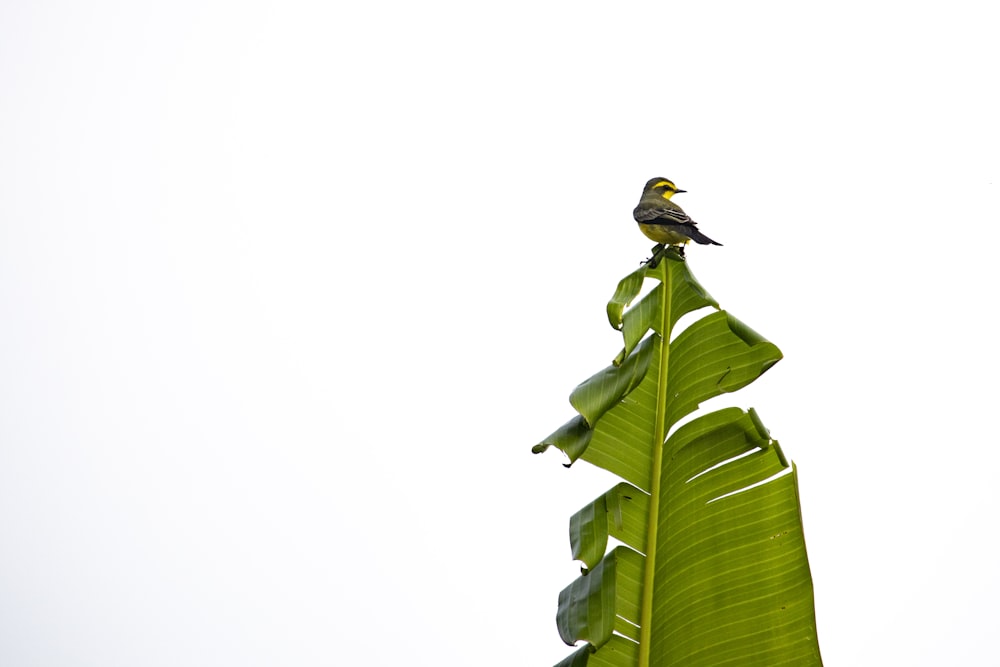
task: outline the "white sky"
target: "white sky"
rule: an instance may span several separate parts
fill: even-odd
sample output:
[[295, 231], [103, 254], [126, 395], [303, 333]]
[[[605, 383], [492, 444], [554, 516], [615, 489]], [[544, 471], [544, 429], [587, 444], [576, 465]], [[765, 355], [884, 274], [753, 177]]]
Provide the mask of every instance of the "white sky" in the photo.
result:
[[692, 247], [691, 269], [721, 304], [781, 347], [787, 357], [754, 386], [705, 405], [755, 407], [799, 469], [822, 652], [828, 665], [993, 665], [1000, 562], [995, 326], [1000, 163], [996, 20], [984, 2], [559, 3], [11, 2], [0, 4], [0, 661], [4, 666], [263, 665], [551, 665], [567, 654], [553, 623], [558, 591], [576, 575], [565, 533], [570, 514], [613, 484], [611, 476], [582, 464], [566, 472], [559, 455], [531, 456], [530, 447], [573, 415], [567, 394], [616, 355], [621, 339], [606, 325], [604, 303], [651, 247], [629, 215], [647, 178], [665, 175], [690, 192], [677, 200], [722, 247]]

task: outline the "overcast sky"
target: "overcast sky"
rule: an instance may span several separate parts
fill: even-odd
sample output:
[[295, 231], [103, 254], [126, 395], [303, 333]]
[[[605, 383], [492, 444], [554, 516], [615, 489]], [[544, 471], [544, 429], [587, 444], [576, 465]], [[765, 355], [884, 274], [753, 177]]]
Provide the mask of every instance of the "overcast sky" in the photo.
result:
[[664, 175], [689, 192], [676, 199], [724, 247], [691, 247], [690, 269], [723, 306], [779, 346], [786, 358], [751, 387], [702, 407], [753, 406], [798, 467], [822, 650], [827, 665], [986, 665], [994, 661], [1000, 557], [995, 326], [1000, 163], [996, 20], [984, 2], [575, 3], [29, 2], [0, 4], [0, 663], [6, 666], [263, 665], [552, 665], [572, 650], [559, 642], [554, 620], [558, 591], [577, 575], [566, 536], [569, 516], [615, 482], [584, 462], [566, 471], [557, 451], [534, 457], [529, 448], [574, 414], [566, 399], [574, 386], [608, 364], [622, 344], [604, 317], [605, 302], [652, 246], [630, 219], [645, 180]]

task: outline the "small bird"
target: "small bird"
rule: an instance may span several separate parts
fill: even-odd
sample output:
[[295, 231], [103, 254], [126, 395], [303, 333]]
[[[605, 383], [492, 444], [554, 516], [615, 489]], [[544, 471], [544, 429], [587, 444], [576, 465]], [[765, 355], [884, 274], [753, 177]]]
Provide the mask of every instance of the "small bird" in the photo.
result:
[[634, 210], [633, 215], [641, 230], [648, 238], [665, 245], [681, 245], [680, 252], [683, 256], [683, 246], [692, 240], [700, 244], [723, 245], [705, 236], [699, 231], [695, 222], [676, 204], [669, 200], [674, 194], [686, 192], [677, 188], [671, 180], [664, 178], [653, 178], [646, 183], [639, 203]]

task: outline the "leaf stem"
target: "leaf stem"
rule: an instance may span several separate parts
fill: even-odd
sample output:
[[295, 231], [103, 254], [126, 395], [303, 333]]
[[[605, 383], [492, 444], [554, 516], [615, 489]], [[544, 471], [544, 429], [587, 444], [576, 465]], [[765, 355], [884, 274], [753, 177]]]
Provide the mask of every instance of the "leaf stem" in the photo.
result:
[[645, 561], [640, 614], [639, 667], [650, 667], [652, 623], [653, 585], [656, 562], [656, 549], [664, 443], [666, 432], [666, 414], [671, 324], [672, 294], [670, 260], [663, 257], [661, 270], [663, 275], [660, 288], [663, 292], [659, 331], [661, 336], [656, 398], [657, 402], [652, 446], [653, 452]]

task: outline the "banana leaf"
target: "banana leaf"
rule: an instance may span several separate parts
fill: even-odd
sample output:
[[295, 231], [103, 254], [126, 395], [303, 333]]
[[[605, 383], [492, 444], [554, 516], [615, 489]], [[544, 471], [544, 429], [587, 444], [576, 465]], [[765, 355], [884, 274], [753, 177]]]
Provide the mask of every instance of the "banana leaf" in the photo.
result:
[[[670, 248], [621, 281], [607, 308], [610, 324], [623, 333], [624, 347], [613, 363], [576, 387], [569, 400], [579, 414], [532, 448], [537, 454], [553, 446], [566, 454], [570, 465], [581, 459], [612, 472], [624, 480], [576, 513], [570, 520], [571, 555], [583, 564], [582, 574], [560, 593], [556, 619], [561, 638], [570, 645], [584, 644], [556, 666], [683, 667], [731, 665], [822, 665], [816, 630], [812, 584], [802, 527], [796, 472], [754, 409], [727, 408], [702, 415], [692, 415], [706, 399], [747, 386], [782, 358], [778, 347], [722, 309], [692, 275], [684, 257]], [[708, 307], [715, 310], [672, 338], [673, 327], [683, 315]], [[649, 279], [654, 288], [638, 298]], [[619, 544], [609, 550], [609, 537]]]

